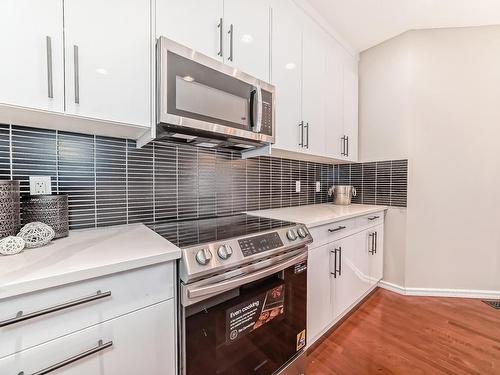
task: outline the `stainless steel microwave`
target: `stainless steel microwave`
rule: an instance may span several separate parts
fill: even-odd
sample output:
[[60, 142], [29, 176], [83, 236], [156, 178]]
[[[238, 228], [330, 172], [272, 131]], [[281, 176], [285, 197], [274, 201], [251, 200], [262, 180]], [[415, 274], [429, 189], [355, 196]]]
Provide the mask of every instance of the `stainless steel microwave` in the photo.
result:
[[164, 37], [160, 37], [157, 46], [157, 138], [166, 139], [209, 147], [224, 147], [238, 149], [245, 149], [257, 147], [275, 142], [275, 90], [274, 86], [240, 71], [232, 67], [177, 43]]

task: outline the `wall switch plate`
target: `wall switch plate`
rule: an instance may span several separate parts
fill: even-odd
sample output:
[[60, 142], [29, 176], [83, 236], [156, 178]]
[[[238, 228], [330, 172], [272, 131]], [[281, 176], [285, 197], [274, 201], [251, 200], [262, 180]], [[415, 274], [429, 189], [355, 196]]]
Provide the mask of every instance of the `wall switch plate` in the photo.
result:
[[316, 188], [315, 188], [316, 190], [314, 191], [319, 192], [321, 191], [321, 185], [320, 181], [316, 181]]
[[49, 176], [30, 176], [29, 178], [30, 190], [30, 195], [48, 195], [52, 194], [51, 181], [51, 177]]
[[300, 193], [301, 189], [301, 181], [299, 180], [296, 181], [295, 191], [296, 193]]

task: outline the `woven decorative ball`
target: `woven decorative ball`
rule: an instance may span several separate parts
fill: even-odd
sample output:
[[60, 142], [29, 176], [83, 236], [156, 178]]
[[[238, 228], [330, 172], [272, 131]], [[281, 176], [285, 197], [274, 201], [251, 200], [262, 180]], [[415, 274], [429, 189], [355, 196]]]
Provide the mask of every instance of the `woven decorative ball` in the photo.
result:
[[12, 255], [20, 253], [23, 250], [25, 246], [25, 242], [22, 238], [14, 236], [8, 236], [0, 241], [0, 254], [5, 255]]
[[25, 242], [27, 248], [33, 248], [43, 246], [47, 244], [54, 238], [55, 234], [54, 230], [49, 226], [41, 222], [33, 222], [27, 224], [22, 228], [18, 234]]

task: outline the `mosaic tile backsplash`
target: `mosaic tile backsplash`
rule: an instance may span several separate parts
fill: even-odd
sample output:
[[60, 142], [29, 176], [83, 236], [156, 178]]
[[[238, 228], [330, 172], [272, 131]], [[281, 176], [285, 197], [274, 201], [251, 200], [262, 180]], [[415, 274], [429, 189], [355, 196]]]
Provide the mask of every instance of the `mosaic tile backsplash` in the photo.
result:
[[[396, 161], [335, 166], [324, 164], [271, 157], [261, 157], [243, 160], [239, 153], [193, 147], [162, 142], [153, 142], [140, 150], [136, 148], [135, 141], [8, 125], [0, 125], [0, 179], [20, 179], [21, 192], [26, 195], [29, 191], [28, 176], [33, 175], [48, 175], [52, 177], [52, 191], [68, 194], [70, 225], [73, 229], [141, 222], [148, 224], [233, 214], [248, 210], [275, 208], [328, 202], [327, 189], [335, 182], [347, 183], [351, 181], [361, 193], [356, 200], [360, 203], [406, 205], [406, 161]], [[296, 180], [301, 180], [301, 193], [294, 192]], [[316, 180], [321, 182], [320, 192], [315, 191]], [[377, 184], [378, 175], [381, 179]]]

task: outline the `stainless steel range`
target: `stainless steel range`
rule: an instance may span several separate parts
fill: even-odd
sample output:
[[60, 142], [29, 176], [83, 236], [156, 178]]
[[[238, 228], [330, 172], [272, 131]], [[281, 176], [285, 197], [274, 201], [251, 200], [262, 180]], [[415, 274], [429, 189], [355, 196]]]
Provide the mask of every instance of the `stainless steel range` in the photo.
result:
[[241, 214], [233, 216], [157, 225], [153, 229], [182, 248], [182, 258], [179, 263], [179, 276], [181, 347], [181, 373], [189, 375], [200, 374], [263, 374], [284, 373], [294, 366], [293, 374], [302, 373], [306, 332], [307, 262], [307, 246], [313, 239], [304, 225]]

